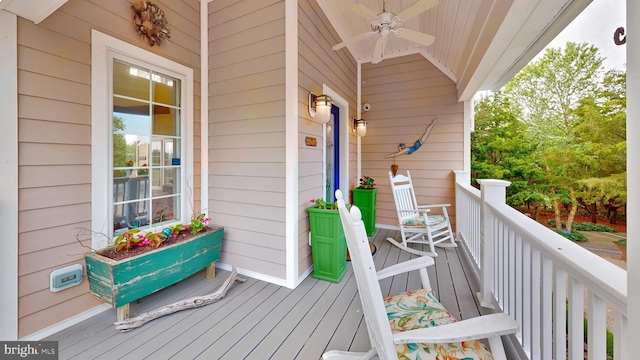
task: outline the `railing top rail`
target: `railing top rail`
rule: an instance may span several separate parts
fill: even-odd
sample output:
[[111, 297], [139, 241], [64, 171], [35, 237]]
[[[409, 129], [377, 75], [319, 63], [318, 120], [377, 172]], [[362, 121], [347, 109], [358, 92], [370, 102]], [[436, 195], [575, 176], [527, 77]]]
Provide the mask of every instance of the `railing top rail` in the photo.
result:
[[627, 272], [623, 269], [574, 243], [524, 215], [515, 209], [504, 203], [496, 203], [486, 202], [489, 209], [505, 223], [518, 234], [530, 239], [539, 250], [556, 264], [585, 285], [592, 291], [626, 316], [627, 312]]
[[478, 189], [474, 187], [469, 184], [462, 183], [460, 182], [456, 182], [456, 183], [460, 188], [463, 192], [467, 193], [467, 194], [477, 198], [479, 201], [481, 197], [481, 191]]

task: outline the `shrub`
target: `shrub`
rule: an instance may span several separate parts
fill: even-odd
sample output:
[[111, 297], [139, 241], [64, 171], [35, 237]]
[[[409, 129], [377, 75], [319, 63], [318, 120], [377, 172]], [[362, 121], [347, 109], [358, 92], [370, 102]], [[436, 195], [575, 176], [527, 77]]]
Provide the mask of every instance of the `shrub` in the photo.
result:
[[576, 231], [573, 231], [570, 233], [565, 230], [561, 230], [561, 231], [554, 230], [555, 232], [572, 241], [577, 242], [587, 242], [588, 240], [584, 235]]
[[618, 239], [617, 244], [624, 246], [628, 245], [627, 244], [627, 240], [628, 239], [624, 238], [619, 240]]
[[[590, 231], [607, 232], [614, 233], [618, 231], [606, 225], [600, 224], [588, 223], [580, 223], [574, 222], [572, 226], [572, 230], [583, 231]], [[555, 227], [556, 223], [555, 219], [550, 219], [545, 222], [549, 225]], [[566, 229], [566, 221], [562, 220], [562, 227]]]

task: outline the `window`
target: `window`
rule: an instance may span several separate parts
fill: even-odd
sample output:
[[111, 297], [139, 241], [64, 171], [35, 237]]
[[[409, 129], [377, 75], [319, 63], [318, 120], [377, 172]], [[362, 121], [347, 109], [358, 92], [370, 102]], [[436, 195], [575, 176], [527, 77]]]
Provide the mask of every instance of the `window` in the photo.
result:
[[113, 114], [111, 127], [113, 150], [113, 230], [116, 235], [131, 228], [147, 228], [173, 222], [180, 219], [180, 200], [183, 195], [180, 183], [181, 161], [181, 80], [150, 69], [113, 59]]
[[172, 61], [93, 30], [92, 77], [92, 229], [95, 235], [91, 244], [96, 249], [106, 246], [110, 238], [131, 228], [156, 229], [175, 223], [185, 223], [192, 214], [188, 213], [192, 184], [193, 159], [192, 136], [192, 99], [193, 79], [192, 70]]

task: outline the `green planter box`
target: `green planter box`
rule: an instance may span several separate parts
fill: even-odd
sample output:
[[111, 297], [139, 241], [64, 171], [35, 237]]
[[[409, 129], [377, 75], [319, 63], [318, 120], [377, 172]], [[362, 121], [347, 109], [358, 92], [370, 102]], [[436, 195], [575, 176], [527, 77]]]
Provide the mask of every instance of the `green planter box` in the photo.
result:
[[339, 283], [346, 272], [346, 257], [347, 249], [346, 242], [338, 210], [328, 210], [311, 207], [307, 209], [309, 216], [310, 223], [312, 255], [314, 267], [313, 277], [319, 279]]
[[208, 277], [215, 277], [215, 262], [219, 261], [224, 228], [220, 228], [200, 234], [188, 240], [118, 261], [93, 253], [85, 255], [87, 274], [91, 293], [96, 297], [112, 305], [118, 309], [118, 321], [128, 318], [128, 304], [182, 280], [208, 266]]
[[368, 236], [372, 236], [375, 232], [376, 212], [377, 192], [378, 188], [370, 189], [363, 189], [355, 188], [353, 191], [353, 203], [360, 209], [365, 227]]

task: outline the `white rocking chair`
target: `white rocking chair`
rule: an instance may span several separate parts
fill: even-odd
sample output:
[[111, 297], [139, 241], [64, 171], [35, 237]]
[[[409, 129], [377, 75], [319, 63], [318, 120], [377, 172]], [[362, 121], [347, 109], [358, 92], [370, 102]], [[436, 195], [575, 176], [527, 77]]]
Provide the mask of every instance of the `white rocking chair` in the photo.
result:
[[[421, 256], [427, 255], [435, 257], [438, 256], [435, 250], [435, 246], [442, 247], [456, 247], [455, 238], [452, 231], [446, 207], [451, 204], [418, 205], [415, 194], [409, 171], [406, 176], [399, 174], [394, 177], [389, 171], [389, 177], [396, 208], [400, 231], [402, 238], [402, 243], [392, 238], [387, 238], [387, 240], [396, 246], [408, 252]], [[412, 243], [423, 244], [428, 244], [430, 248], [428, 252], [415, 249], [410, 246]], [[443, 215], [427, 215], [430, 209], [440, 207]]]
[[[514, 334], [518, 329], [518, 323], [505, 314], [501, 313], [482, 316], [458, 322], [436, 299], [430, 291], [430, 284], [426, 268], [434, 264], [433, 258], [427, 256], [413, 259], [376, 272], [360, 210], [356, 206], [352, 206], [350, 211], [346, 209], [342, 193], [337, 189], [336, 196], [342, 224], [350, 254], [360, 299], [372, 349], [367, 352], [351, 352], [332, 350], [323, 354], [323, 359], [369, 359], [377, 354], [380, 359], [435, 359], [454, 358], [496, 360], [506, 359], [500, 335]], [[378, 280], [413, 270], [419, 271], [423, 289], [407, 292], [384, 299]], [[493, 358], [479, 339], [487, 338], [492, 352]]]

